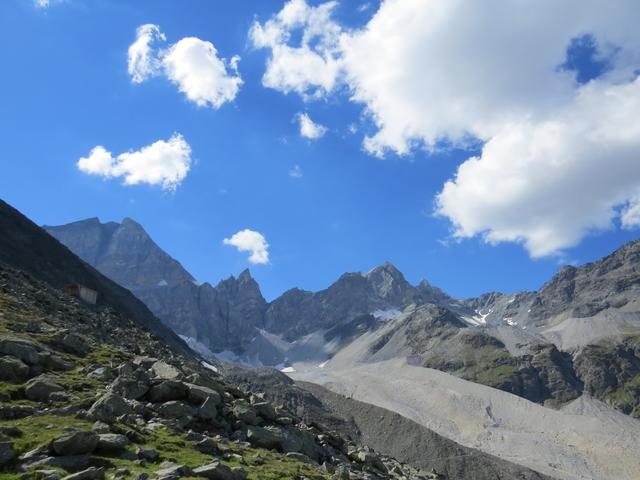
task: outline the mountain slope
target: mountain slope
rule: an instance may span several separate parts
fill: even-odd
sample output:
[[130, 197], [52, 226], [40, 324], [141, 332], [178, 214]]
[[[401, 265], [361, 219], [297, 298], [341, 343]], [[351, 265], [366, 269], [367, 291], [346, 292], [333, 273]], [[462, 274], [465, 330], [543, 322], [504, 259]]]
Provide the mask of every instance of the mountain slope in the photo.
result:
[[[405, 478], [446, 479], [442, 475], [417, 469], [354, 443], [329, 430], [307, 426], [288, 409], [266, 402], [261, 395], [251, 395], [222, 378], [214, 367], [191, 354], [183, 355], [184, 345], [172, 335], [174, 345], [169, 345], [146, 326], [166, 330], [131, 294], [93, 270], [47, 234], [6, 204], [0, 204], [0, 224], [3, 234], [0, 249], [0, 478], [11, 480], [34, 478], [73, 480], [153, 478], [168, 480], [184, 477], [235, 480], [312, 478], [316, 479], [347, 478], [364, 480], [373, 476], [387, 480]], [[101, 291], [98, 305], [85, 304], [59, 287], [70, 279], [79, 280]]]
[[208, 348], [215, 351], [229, 350], [240, 351], [244, 342], [255, 336], [255, 327], [262, 327], [266, 303], [257, 284], [248, 271], [243, 272], [238, 278], [230, 277], [214, 287], [207, 283], [199, 285], [181, 264], [160, 249], [141, 226], [133, 220], [126, 218], [120, 224], [113, 222], [103, 224], [94, 218], [59, 226], [44, 226], [48, 232], [70, 248], [75, 253], [108, 277], [129, 289], [150, 308], [153, 313], [176, 332], [201, 342]]
[[141, 326], [153, 331], [175, 349], [186, 355], [193, 355], [187, 346], [169, 329], [156, 319], [145, 305], [127, 290], [109, 279], [81, 260], [67, 248], [8, 204], [0, 199], [0, 261], [31, 274], [36, 278], [58, 288], [73, 283], [80, 283], [98, 292], [98, 304], [110, 305], [140, 322]]

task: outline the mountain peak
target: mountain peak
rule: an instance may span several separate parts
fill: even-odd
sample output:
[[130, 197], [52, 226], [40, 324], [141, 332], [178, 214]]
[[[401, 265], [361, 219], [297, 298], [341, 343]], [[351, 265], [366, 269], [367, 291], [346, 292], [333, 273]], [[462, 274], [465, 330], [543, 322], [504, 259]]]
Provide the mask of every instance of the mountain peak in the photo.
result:
[[380, 273], [385, 272], [396, 278], [400, 278], [404, 281], [404, 276], [401, 271], [390, 262], [386, 261], [380, 265], [375, 267], [367, 272], [365, 276], [369, 278]]
[[247, 268], [246, 268], [239, 274], [238, 279], [239, 281], [244, 282], [251, 280], [253, 280], [253, 278], [249, 269]]

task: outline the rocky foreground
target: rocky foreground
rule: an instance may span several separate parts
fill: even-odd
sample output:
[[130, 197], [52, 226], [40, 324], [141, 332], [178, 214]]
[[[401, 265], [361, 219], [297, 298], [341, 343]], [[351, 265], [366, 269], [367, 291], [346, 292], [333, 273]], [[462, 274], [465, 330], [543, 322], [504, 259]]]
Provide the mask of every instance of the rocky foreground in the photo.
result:
[[432, 471], [422, 471], [381, 455], [366, 447], [358, 447], [348, 439], [319, 425], [306, 425], [293, 413], [282, 406], [269, 403], [259, 394], [250, 394], [227, 382], [208, 364], [175, 353], [150, 332], [108, 306], [92, 307], [19, 271], [0, 264], [0, 478], [85, 480], [108, 478], [162, 479], [197, 478], [228, 480], [298, 478], [321, 479], [422, 479], [445, 478]]

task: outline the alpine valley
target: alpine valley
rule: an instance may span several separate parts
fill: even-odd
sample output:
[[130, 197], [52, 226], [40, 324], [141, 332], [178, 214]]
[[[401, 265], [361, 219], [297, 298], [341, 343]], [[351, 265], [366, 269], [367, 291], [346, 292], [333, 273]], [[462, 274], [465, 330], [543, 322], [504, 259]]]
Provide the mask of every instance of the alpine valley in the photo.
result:
[[310, 292], [294, 288], [268, 303], [248, 270], [214, 285], [197, 282], [178, 262], [163, 251], [133, 219], [103, 224], [95, 218], [60, 226], [47, 226], [43, 229], [96, 270], [133, 293], [150, 311], [210, 364], [216, 365], [225, 380], [293, 412], [309, 425], [320, 425], [374, 451], [418, 469], [431, 469], [447, 478], [637, 479], [640, 466], [640, 241], [631, 242], [599, 261], [579, 267], [565, 266], [538, 291], [507, 294], [494, 292], [470, 299], [455, 299], [425, 280], [414, 286], [389, 262], [365, 272], [346, 273], [322, 291]]

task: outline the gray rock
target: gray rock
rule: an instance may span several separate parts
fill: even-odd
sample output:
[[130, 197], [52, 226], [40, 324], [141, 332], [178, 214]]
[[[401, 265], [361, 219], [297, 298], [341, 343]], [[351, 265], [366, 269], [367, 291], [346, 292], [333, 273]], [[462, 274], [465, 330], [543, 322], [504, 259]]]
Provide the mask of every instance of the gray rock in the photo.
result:
[[98, 468], [94, 467], [90, 467], [85, 470], [63, 477], [63, 480], [104, 480], [104, 468], [102, 467]]
[[268, 449], [281, 449], [284, 439], [277, 431], [275, 432], [271, 430], [257, 426], [249, 426], [247, 429], [247, 440], [255, 446]]
[[86, 338], [81, 335], [74, 332], [63, 332], [63, 333], [55, 337], [54, 341], [62, 350], [75, 355], [83, 357], [87, 355], [90, 351], [90, 346]]
[[160, 379], [169, 380], [178, 380], [182, 378], [182, 373], [175, 367], [165, 362], [160, 361], [156, 361], [151, 367], [151, 372], [153, 377]]
[[98, 434], [106, 434], [111, 433], [111, 430], [108, 424], [105, 423], [100, 421], [97, 421], [93, 424], [92, 429], [93, 431]]
[[125, 435], [119, 434], [109, 433], [104, 434], [100, 434], [98, 437], [98, 441], [97, 450], [102, 453], [109, 453], [111, 454], [120, 453], [126, 450], [126, 448], [130, 443], [129, 439]]
[[168, 418], [173, 418], [180, 419], [195, 416], [196, 411], [193, 407], [186, 403], [181, 401], [170, 401], [162, 404], [156, 409], [159, 415]]
[[194, 475], [199, 477], [206, 478], [210, 480], [237, 480], [238, 478], [231, 468], [219, 462], [213, 462], [213, 463], [196, 468], [193, 471]]
[[48, 401], [50, 396], [53, 392], [60, 392], [64, 390], [62, 386], [58, 385], [50, 376], [42, 375], [32, 379], [25, 385], [25, 396], [30, 400], [42, 402]]
[[296, 452], [288, 452], [287, 454], [286, 452], [286, 457], [300, 461], [304, 463], [311, 464], [317, 464], [311, 458], [306, 455], [302, 453]]
[[361, 450], [356, 453], [355, 460], [362, 464], [375, 469], [383, 473], [387, 473], [387, 468], [378, 456], [373, 452]]
[[203, 386], [192, 384], [187, 383], [185, 384], [188, 389], [188, 400], [195, 404], [202, 404], [205, 400], [210, 399], [214, 406], [219, 406], [222, 402], [222, 398], [218, 392], [210, 388]]
[[4, 435], [11, 437], [16, 438], [22, 437], [23, 433], [17, 426], [13, 425], [0, 425], [0, 440], [3, 434]]
[[13, 442], [3, 440], [0, 436], [0, 466], [4, 465], [12, 461], [16, 458], [16, 453], [13, 446]]
[[220, 451], [216, 442], [211, 438], [207, 437], [203, 439], [194, 443], [194, 448], [202, 453], [214, 455], [219, 453]]
[[32, 468], [40, 466], [47, 466], [65, 469], [66, 470], [77, 470], [87, 468], [90, 462], [90, 459], [88, 455], [83, 454], [81, 455], [55, 456], [46, 456], [34, 457], [22, 463], [23, 468]]
[[43, 349], [40, 345], [32, 341], [20, 338], [2, 335], [4, 336], [0, 336], [0, 354], [12, 356], [29, 365], [35, 365], [39, 363], [41, 358], [40, 359], [39, 351]]
[[198, 417], [204, 420], [212, 420], [216, 418], [218, 414], [218, 411], [216, 405], [216, 401], [209, 396], [202, 404], [198, 409], [197, 413]]
[[259, 402], [252, 405], [255, 410], [259, 416], [268, 421], [273, 422], [276, 420], [277, 416], [275, 409], [271, 403], [265, 402]]
[[125, 398], [137, 400], [143, 397], [148, 391], [150, 387], [148, 378], [142, 371], [140, 375], [133, 376], [118, 376], [112, 384], [111, 389], [114, 393], [118, 394]]
[[52, 453], [63, 456], [87, 454], [93, 452], [98, 445], [99, 438], [97, 434], [91, 431], [75, 430], [66, 433], [50, 442], [50, 449]]
[[258, 425], [261, 423], [261, 419], [258, 416], [256, 410], [244, 400], [236, 400], [233, 405], [232, 412], [235, 418], [240, 421], [248, 425]]
[[167, 462], [160, 463], [160, 469], [155, 472], [156, 475], [159, 480], [162, 479], [167, 480], [180, 478], [184, 476], [192, 476], [193, 471], [188, 467], [184, 465], [176, 464], [172, 462]]
[[339, 466], [336, 470], [332, 477], [333, 480], [350, 480], [350, 476], [348, 468], [345, 466]]
[[150, 448], [140, 447], [136, 447], [136, 454], [139, 459], [145, 460], [153, 462], [157, 461], [160, 457], [159, 453], [155, 450]]
[[119, 416], [134, 413], [134, 409], [132, 405], [126, 401], [123, 397], [113, 393], [107, 393], [101, 397], [92, 405], [87, 413], [88, 417], [92, 419], [104, 422], [109, 424], [114, 422]]
[[2, 356], [0, 359], [0, 381], [3, 381], [11, 383], [20, 383], [29, 378], [30, 370], [29, 366], [19, 359], [11, 356]]
[[158, 384], [151, 387], [147, 395], [150, 401], [154, 403], [160, 403], [175, 400], [182, 400], [187, 398], [188, 391], [186, 385], [180, 381], [170, 380], [165, 380]]
[[240, 467], [241, 466], [237, 466], [231, 468], [235, 480], [245, 480], [247, 477], [247, 473], [244, 468]]

